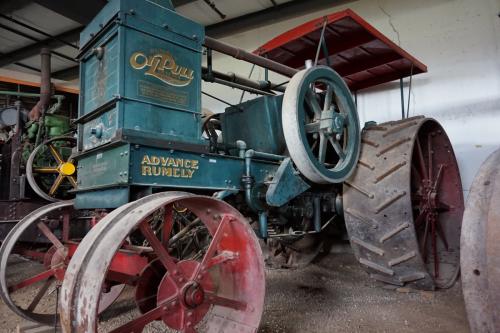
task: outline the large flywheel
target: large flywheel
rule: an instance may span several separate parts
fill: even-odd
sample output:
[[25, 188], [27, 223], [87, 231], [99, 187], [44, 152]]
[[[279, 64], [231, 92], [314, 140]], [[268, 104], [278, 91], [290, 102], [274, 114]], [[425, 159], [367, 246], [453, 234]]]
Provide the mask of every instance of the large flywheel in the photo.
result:
[[461, 268], [463, 293], [470, 327], [472, 332], [500, 332], [500, 215], [500, 150], [497, 150], [483, 163], [475, 177], [467, 199], [463, 220], [463, 226], [461, 240]]
[[284, 95], [282, 111], [282, 118], [284, 135], [288, 151], [294, 163], [302, 174], [311, 181], [319, 184], [340, 183], [350, 176], [356, 165], [359, 154], [360, 134], [359, 121], [355, 105], [350, 92], [342, 78], [331, 68], [324, 66], [318, 66], [303, 70], [294, 75], [288, 85]]
[[50, 139], [37, 146], [31, 153], [26, 163], [26, 173], [27, 179], [32, 189], [42, 198], [51, 202], [71, 199], [75, 196], [67, 191], [77, 189], [76, 170], [75, 160], [71, 157], [72, 153], [72, 149], [76, 146], [76, 140], [74, 137], [62, 136]]
[[[181, 192], [165, 192], [148, 196], [118, 208], [105, 217], [92, 229], [79, 246], [69, 265], [61, 292], [61, 315], [62, 327], [65, 332], [140, 332], [152, 325], [184, 332], [256, 332], [259, 324], [263, 309], [265, 282], [262, 253], [255, 235], [245, 218], [236, 210], [225, 202], [212, 198]], [[99, 325], [96, 303], [106, 282], [119, 279], [125, 281], [136, 288], [135, 297], [136, 308], [127, 320], [103, 327]], [[110, 274], [119, 266], [123, 269], [121, 274]], [[135, 271], [135, 266], [143, 268]]]
[[416, 288], [431, 290], [450, 287], [455, 281], [459, 272], [459, 256], [461, 223], [464, 207], [462, 189], [458, 167], [450, 141], [442, 128], [435, 120], [422, 117], [416, 117], [382, 124], [365, 128], [362, 135], [362, 148], [356, 171], [344, 184], [343, 206], [345, 219], [349, 237], [357, 259], [373, 278], [396, 285], [408, 284]]

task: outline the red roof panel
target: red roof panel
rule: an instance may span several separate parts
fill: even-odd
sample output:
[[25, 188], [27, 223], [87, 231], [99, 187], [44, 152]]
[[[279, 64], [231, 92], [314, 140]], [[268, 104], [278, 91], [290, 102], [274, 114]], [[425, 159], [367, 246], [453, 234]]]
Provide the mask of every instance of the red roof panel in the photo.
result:
[[[271, 40], [253, 52], [296, 69], [303, 68], [306, 60], [315, 59], [318, 45], [324, 25], [326, 20], [325, 40], [328, 51], [328, 59], [331, 65], [346, 81], [349, 87], [355, 91], [398, 79], [421, 73], [427, 72], [426, 66], [390, 40], [358, 15], [348, 8], [347, 10], [335, 13], [307, 22], [288, 31]], [[321, 50], [318, 63], [323, 65], [327, 64], [325, 56]]]

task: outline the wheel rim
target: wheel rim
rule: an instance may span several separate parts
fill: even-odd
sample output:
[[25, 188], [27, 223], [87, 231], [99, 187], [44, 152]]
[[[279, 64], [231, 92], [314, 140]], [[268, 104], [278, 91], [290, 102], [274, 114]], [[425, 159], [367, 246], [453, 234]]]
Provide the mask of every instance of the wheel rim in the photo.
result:
[[495, 332], [500, 331], [500, 279], [498, 253], [500, 253], [500, 246], [497, 242], [500, 238], [500, 175], [499, 171], [500, 159], [500, 150], [497, 150], [482, 164], [473, 181], [466, 204], [463, 220], [463, 227], [461, 237], [461, 268], [463, 293], [470, 327], [472, 332]]
[[[263, 308], [264, 288], [264, 277], [262, 255], [255, 236], [245, 219], [233, 208], [220, 200], [178, 192], [172, 192], [152, 195], [116, 209], [103, 219], [85, 238], [72, 259], [62, 287], [61, 305], [62, 309], [61, 318], [65, 331], [80, 332], [98, 332], [95, 304], [88, 300], [97, 298], [102, 284], [106, 279], [106, 272], [121, 244], [120, 239], [125, 240], [135, 231], [145, 238], [152, 251], [148, 256], [159, 260], [166, 270], [157, 287], [156, 304], [137, 302], [138, 295], [151, 296], [153, 288], [149, 285], [147, 290], [136, 291], [136, 301], [142, 314], [127, 323], [114, 328], [113, 332], [140, 331], [151, 322], [160, 320], [168, 327], [186, 332], [225, 331], [243, 330], [247, 332], [256, 332]], [[173, 211], [179, 207], [186, 208], [199, 219], [211, 236], [211, 242], [201, 259], [177, 260], [164, 245], [176, 236], [170, 238], [173, 222]], [[155, 234], [147, 217], [160, 209], [164, 212], [160, 239]], [[149, 263], [141, 273], [146, 275], [156, 263]], [[137, 287], [144, 286], [144, 281], [138, 283]], [[173, 208], [174, 201], [177, 208]]]
[[[61, 192], [62, 187], [73, 189], [77, 189], [76, 170], [75, 161], [67, 154], [61, 154], [67, 151], [71, 155], [71, 148], [76, 147], [76, 139], [72, 137], [57, 137], [44, 142], [34, 149], [30, 155], [26, 164], [26, 171], [27, 179], [32, 189], [42, 198], [48, 201], [53, 202], [59, 201], [63, 199], [72, 199], [66, 192]], [[44, 175], [51, 178], [51, 183], [50, 187], [45, 184], [42, 185], [40, 179]], [[42, 154], [50, 157], [50, 160], [45, 160], [43, 165], [39, 165], [38, 160]]]
[[[61, 268], [53, 265], [52, 260], [56, 255], [64, 252], [64, 245], [61, 244], [60, 236], [56, 236], [51, 228], [44, 222], [40, 220], [49, 214], [56, 212], [61, 212], [72, 206], [72, 202], [59, 202], [38, 209], [28, 215], [18, 223], [16, 225], [7, 236], [0, 249], [0, 295], [9, 308], [18, 315], [28, 320], [37, 322], [48, 325], [54, 325], [56, 309], [56, 300], [54, 292], [51, 301], [53, 305], [51, 309], [53, 313], [42, 313], [36, 312], [36, 308], [42, 299], [47, 302], [47, 295], [49, 288], [54, 289], [53, 283], [57, 280]], [[9, 265], [8, 261], [10, 256], [14, 251], [19, 241], [35, 228], [38, 223], [44, 224], [38, 228], [39, 232], [44, 235], [44, 240], [53, 245], [47, 252], [36, 249], [28, 249], [26, 255], [39, 258], [43, 261], [45, 265], [41, 264], [37, 272], [30, 272], [29, 277], [22, 276], [14, 282], [8, 278], [9, 270]], [[28, 288], [31, 291], [35, 291], [33, 299], [27, 304], [20, 304], [15, 297], [15, 291]], [[34, 241], [42, 241], [39, 234]], [[31, 264], [27, 264], [31, 271], [32, 271]]]
[[291, 80], [284, 95], [283, 106], [283, 127], [285, 139], [291, 158], [304, 176], [315, 183], [339, 183], [348, 178], [354, 169], [359, 155], [360, 131], [357, 112], [350, 92], [342, 78], [330, 68], [323, 66], [318, 66], [298, 72]]
[[438, 124], [434, 122], [427, 122], [421, 127], [414, 142], [413, 155], [411, 166], [411, 187], [414, 223], [419, 244], [420, 253], [427, 266], [427, 270], [432, 274], [436, 284], [440, 288], [449, 287], [455, 280], [458, 275], [461, 224], [455, 222], [461, 220], [463, 213], [464, 205], [459, 172], [454, 155], [450, 153], [451, 145], [446, 135]]
[[[83, 221], [77, 222], [70, 219], [74, 216], [73, 201], [66, 201], [49, 204], [36, 210], [17, 223], [5, 239], [0, 250], [0, 295], [9, 308], [23, 318], [46, 325], [53, 325], [58, 322], [56, 303], [57, 291], [64, 278], [68, 262], [77, 245], [70, 237], [80, 238], [86, 227]], [[99, 314], [115, 301], [123, 289], [125, 285], [116, 285], [103, 293], [99, 305]], [[16, 263], [14, 275], [9, 266], [9, 258], [14, 253], [41, 262], [36, 266], [33, 260]], [[15, 294], [19, 289], [34, 296], [27, 305], [23, 295], [19, 298]], [[37, 306], [43, 303], [42, 313], [37, 310]], [[20, 269], [19, 265], [25, 265], [27, 269]], [[47, 310], [47, 303], [51, 303], [51, 307]], [[24, 276], [25, 270], [29, 273]]]

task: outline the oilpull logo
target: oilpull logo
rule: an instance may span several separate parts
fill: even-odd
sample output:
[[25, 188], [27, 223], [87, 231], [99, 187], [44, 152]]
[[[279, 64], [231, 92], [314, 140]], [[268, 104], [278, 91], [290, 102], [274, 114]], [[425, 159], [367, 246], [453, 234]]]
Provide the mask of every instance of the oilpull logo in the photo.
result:
[[134, 52], [130, 58], [130, 64], [134, 69], [139, 70], [146, 68], [148, 68], [144, 75], [152, 76], [171, 86], [181, 87], [189, 85], [193, 79], [194, 75], [194, 70], [176, 64], [174, 57], [167, 51], [160, 51], [152, 55], [147, 56], [145, 53], [138, 51], [139, 52]]

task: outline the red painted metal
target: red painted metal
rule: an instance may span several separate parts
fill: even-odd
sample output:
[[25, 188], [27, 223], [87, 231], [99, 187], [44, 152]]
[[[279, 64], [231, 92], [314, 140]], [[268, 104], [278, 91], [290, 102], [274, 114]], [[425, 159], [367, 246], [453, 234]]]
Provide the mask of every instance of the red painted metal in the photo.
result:
[[[296, 69], [303, 68], [306, 60], [310, 59], [314, 61], [323, 27], [326, 21], [325, 36], [331, 67], [343, 77], [351, 90], [355, 91], [409, 76], [427, 72], [427, 67], [389, 39], [350, 9], [342, 11], [309, 21], [286, 32], [274, 38], [257, 49], [254, 53]], [[321, 50], [318, 64], [326, 65], [327, 61]]]
[[35, 275], [11, 286], [9, 286], [9, 292], [13, 292], [17, 290], [33, 284], [39, 282], [48, 278], [54, 275], [54, 270], [51, 269]]
[[412, 204], [414, 209], [415, 227], [418, 237], [421, 255], [423, 259], [433, 274], [435, 280], [439, 280], [442, 275], [449, 275], [450, 266], [451, 258], [458, 261], [458, 242], [461, 226], [453, 221], [461, 221], [464, 207], [458, 168], [454, 157], [450, 152], [450, 143], [442, 129], [432, 126], [423, 126], [416, 139], [413, 153], [411, 178], [412, 188]]
[[[62, 288], [61, 309], [62, 326], [69, 331], [90, 333], [98, 331], [98, 320], [95, 302], [89, 300], [98, 299], [101, 292], [116, 277], [110, 266], [123, 267], [129, 259], [137, 261], [137, 255], [150, 261], [135, 277], [136, 292], [135, 299], [140, 315], [116, 328], [111, 332], [139, 332], [151, 321], [161, 321], [169, 327], [186, 332], [256, 332], [262, 315], [264, 296], [264, 275], [262, 254], [254, 233], [243, 216], [227, 203], [216, 199], [179, 192], [165, 192], [151, 195], [121, 207], [106, 216], [87, 234], [74, 255], [68, 268]], [[174, 203], [183, 210], [175, 209], [177, 213], [187, 212], [188, 223], [198, 221], [210, 243], [202, 247], [207, 249], [201, 258], [196, 256], [186, 259], [166, 245], [185, 229], [170, 235], [172, 220], [171, 208]], [[150, 247], [148, 251], [131, 252], [131, 256], [116, 260], [117, 255], [135, 247], [124, 242], [135, 231], [140, 231]], [[149, 223], [150, 217], [164, 209], [164, 230], [154, 231]]]

